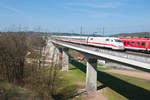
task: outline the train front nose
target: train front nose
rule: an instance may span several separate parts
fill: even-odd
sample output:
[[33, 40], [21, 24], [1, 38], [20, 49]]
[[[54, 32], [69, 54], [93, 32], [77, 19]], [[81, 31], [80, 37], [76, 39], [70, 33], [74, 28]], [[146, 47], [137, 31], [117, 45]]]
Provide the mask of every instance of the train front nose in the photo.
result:
[[124, 46], [122, 45], [120, 45], [117, 47], [124, 48]]
[[124, 49], [124, 45], [123, 44], [118, 46], [121, 48]]
[[124, 45], [121, 43], [119, 43], [117, 44], [118, 48], [119, 48], [123, 50], [124, 49]]

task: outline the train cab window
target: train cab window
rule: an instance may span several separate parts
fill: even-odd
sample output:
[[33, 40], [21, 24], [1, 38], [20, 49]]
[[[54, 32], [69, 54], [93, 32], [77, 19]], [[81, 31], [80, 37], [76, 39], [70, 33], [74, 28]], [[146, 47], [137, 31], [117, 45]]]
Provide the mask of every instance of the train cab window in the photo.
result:
[[126, 43], [129, 45], [130, 45], [130, 42]]
[[109, 39], [106, 39], [106, 41], [109, 41]]
[[145, 46], [145, 42], [141, 42], [143, 43], [140, 45]]
[[126, 41], [125, 40], [124, 45], [126, 45]]
[[140, 46], [140, 42], [136, 42], [138, 43], [135, 45]]
[[134, 46], [135, 42], [130, 43], [133, 45], [131, 46]]
[[93, 40], [93, 38], [90, 38], [90, 40]]
[[115, 39], [115, 42], [123, 42], [119, 39]]

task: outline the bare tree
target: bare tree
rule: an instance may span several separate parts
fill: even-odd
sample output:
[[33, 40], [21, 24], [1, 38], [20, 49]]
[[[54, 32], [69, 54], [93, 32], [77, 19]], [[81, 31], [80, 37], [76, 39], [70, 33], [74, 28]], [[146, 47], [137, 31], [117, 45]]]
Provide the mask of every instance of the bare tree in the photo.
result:
[[[33, 34], [35, 35], [30, 36], [28, 40], [28, 45], [29, 45], [31, 49], [30, 51], [30, 55], [28, 55], [28, 58], [33, 59], [33, 62], [27, 65], [28, 69], [31, 68], [30, 71], [30, 75], [25, 79], [27, 84], [27, 87], [29, 87], [39, 95], [44, 98], [44, 100], [50, 96], [54, 94], [55, 94], [56, 86], [57, 83], [56, 83], [59, 78], [59, 76], [58, 74], [60, 70], [60, 66], [57, 62], [59, 58], [58, 59], [59, 55], [57, 51], [56, 53], [57, 49], [50, 46], [49, 48], [48, 46], [48, 42], [47, 37], [37, 34]], [[48, 59], [46, 58], [50, 55], [52, 55], [51, 60], [50, 58], [51, 64], [48, 65], [47, 62]], [[47, 50], [51, 48], [55, 49], [53, 51], [55, 52], [49, 52], [51, 51]], [[29, 66], [31, 67], [28, 67]]]
[[[55, 47], [52, 55], [53, 55], [51, 59], [52, 63], [49, 65], [46, 64], [47, 57], [49, 54], [45, 52], [49, 52], [47, 49], [47, 36], [46, 36], [39, 34], [27, 34], [23, 32], [12, 32], [14, 33], [8, 32], [10, 33], [3, 33], [0, 37], [0, 79], [3, 80], [7, 80], [11, 83], [18, 85], [24, 86], [34, 91], [36, 96], [40, 96], [44, 100], [49, 100], [49, 96], [50, 98], [52, 94], [55, 94], [56, 84], [59, 84], [55, 82], [59, 79], [58, 71], [59, 73], [60, 68], [59, 64], [56, 63], [58, 59], [59, 54], [57, 54], [56, 49]], [[28, 62], [26, 61], [30, 61], [30, 63]]]
[[0, 63], [1, 67], [0, 65], [1, 71], [0, 69], [1, 73], [0, 71], [1, 75], [1, 78], [7, 80], [12, 83], [20, 85], [23, 83], [24, 67], [25, 58], [27, 51], [26, 38], [26, 34], [24, 33], [5, 33], [0, 36]]

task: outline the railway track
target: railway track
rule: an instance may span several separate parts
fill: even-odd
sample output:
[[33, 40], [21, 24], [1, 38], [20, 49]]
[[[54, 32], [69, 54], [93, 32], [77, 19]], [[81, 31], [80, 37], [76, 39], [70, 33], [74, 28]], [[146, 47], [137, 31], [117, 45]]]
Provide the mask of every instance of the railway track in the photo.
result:
[[[133, 55], [143, 57], [150, 58], [150, 54], [142, 53], [143, 52], [130, 51], [128, 50], [124, 51], [120, 51], [114, 50], [107, 48], [103, 48], [89, 45], [81, 44], [82, 47], [83, 45], [86, 46], [87, 49], [91, 49], [97, 51], [97, 52], [102, 51], [108, 51], [109, 53], [109, 51], [113, 53], [117, 53], [116, 52], [126, 55]], [[70, 44], [73, 44], [71, 45], [75, 44], [79, 46], [81, 45], [77, 43], [68, 42], [62, 41], [60, 42], [62, 42]]]
[[150, 54], [141, 52], [134, 51], [126, 50], [125, 52], [129, 54], [133, 54], [141, 56], [150, 57]]

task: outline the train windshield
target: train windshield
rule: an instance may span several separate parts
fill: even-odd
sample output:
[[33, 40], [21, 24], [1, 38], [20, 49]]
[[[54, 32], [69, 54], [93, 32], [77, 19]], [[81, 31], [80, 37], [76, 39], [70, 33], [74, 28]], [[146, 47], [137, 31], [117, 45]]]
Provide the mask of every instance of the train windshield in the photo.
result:
[[123, 42], [119, 39], [115, 39], [115, 42]]

